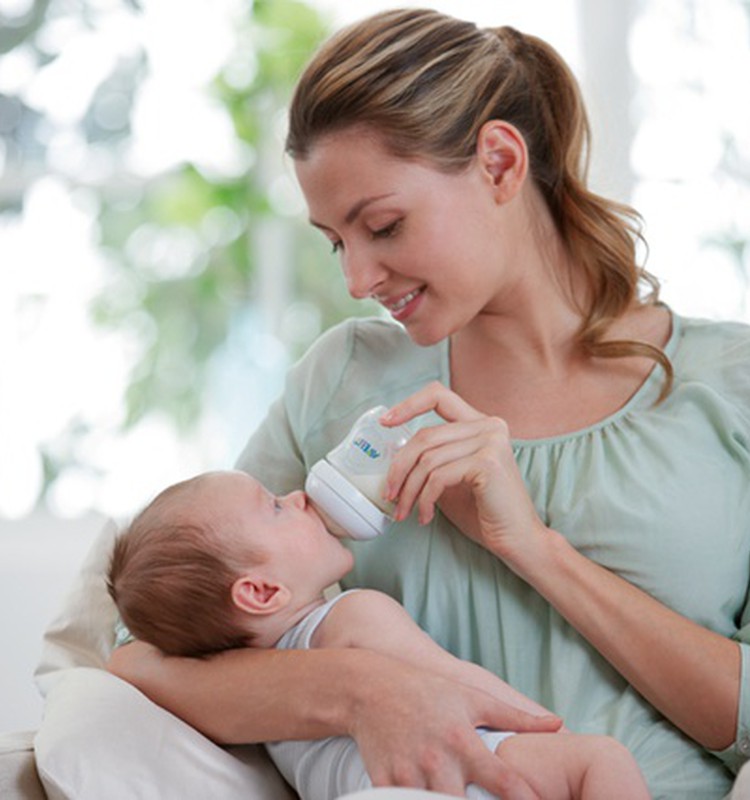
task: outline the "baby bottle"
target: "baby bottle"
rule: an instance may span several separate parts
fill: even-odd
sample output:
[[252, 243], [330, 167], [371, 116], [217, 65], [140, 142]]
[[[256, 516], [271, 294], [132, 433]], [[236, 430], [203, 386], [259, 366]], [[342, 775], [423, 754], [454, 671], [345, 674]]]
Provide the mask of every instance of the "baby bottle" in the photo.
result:
[[337, 535], [345, 535], [357, 540], [372, 539], [385, 531], [392, 521], [391, 514], [395, 505], [383, 499], [386, 478], [393, 456], [408, 440], [412, 434], [407, 426], [386, 427], [379, 424], [378, 420], [388, 409], [384, 406], [378, 406], [364, 413], [355, 423], [346, 438], [323, 458], [314, 464], [306, 480], [305, 490], [323, 516], [330, 530]]

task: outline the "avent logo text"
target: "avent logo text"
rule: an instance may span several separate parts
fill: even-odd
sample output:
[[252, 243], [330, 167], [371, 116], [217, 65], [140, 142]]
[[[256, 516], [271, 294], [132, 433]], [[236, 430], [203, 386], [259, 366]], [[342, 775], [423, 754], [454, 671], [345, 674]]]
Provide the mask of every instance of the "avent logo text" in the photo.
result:
[[376, 459], [380, 457], [381, 453], [371, 445], [371, 443], [364, 438], [360, 437], [353, 441], [353, 446], [359, 449], [368, 456], [373, 459]]

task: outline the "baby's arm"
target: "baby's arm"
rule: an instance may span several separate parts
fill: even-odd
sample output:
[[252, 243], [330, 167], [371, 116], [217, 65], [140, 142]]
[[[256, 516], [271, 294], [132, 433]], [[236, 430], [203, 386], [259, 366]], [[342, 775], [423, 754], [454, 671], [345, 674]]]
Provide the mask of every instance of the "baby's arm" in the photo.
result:
[[364, 648], [380, 652], [488, 693], [507, 704], [536, 715], [549, 715], [548, 711], [487, 670], [472, 663], [458, 659], [441, 647], [418, 627], [401, 605], [384, 593], [372, 590], [361, 590], [348, 595], [336, 603], [316, 631], [312, 640], [312, 647], [341, 647]]

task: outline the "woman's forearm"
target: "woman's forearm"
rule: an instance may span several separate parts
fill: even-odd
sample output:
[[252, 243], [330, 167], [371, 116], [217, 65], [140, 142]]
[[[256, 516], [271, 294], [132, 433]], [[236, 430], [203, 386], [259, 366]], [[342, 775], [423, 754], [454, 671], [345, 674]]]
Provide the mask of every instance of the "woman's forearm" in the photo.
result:
[[697, 624], [673, 611], [641, 590], [577, 552], [560, 534], [552, 531], [544, 536], [545, 546], [536, 549], [533, 558], [520, 558], [512, 567], [555, 607], [649, 702], [688, 735], [709, 749], [721, 750], [735, 740], [740, 686], [740, 651], [736, 643]]
[[152, 700], [217, 742], [223, 744], [246, 743], [295, 738], [317, 738], [348, 733], [352, 729], [354, 710], [359, 702], [358, 689], [364, 675], [374, 668], [378, 655], [354, 651], [322, 651], [231, 650], [206, 660], [166, 657], [150, 646], [135, 642], [114, 652], [109, 667], [111, 672], [132, 684]]
[[381, 654], [354, 648], [301, 651], [249, 650], [229, 651], [206, 661], [165, 657], [145, 644], [133, 643], [118, 650], [111, 659], [110, 670], [133, 684], [153, 700], [221, 744], [325, 737], [343, 733], [354, 737], [374, 785], [425, 787], [457, 795], [469, 783], [477, 783], [493, 793], [514, 800], [531, 796], [527, 784], [483, 745], [474, 730], [479, 725], [505, 730], [538, 731], [557, 729], [555, 717], [539, 718], [504, 704], [485, 693]]

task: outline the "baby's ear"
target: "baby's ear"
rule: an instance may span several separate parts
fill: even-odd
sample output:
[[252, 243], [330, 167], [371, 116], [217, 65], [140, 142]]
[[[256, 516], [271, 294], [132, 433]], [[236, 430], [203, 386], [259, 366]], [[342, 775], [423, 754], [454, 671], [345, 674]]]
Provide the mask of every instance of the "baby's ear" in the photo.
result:
[[231, 594], [234, 605], [241, 610], [251, 614], [260, 615], [265, 615], [277, 612], [287, 605], [291, 598], [291, 593], [287, 587], [282, 584], [268, 580], [256, 575], [244, 575], [236, 579], [231, 589]]

